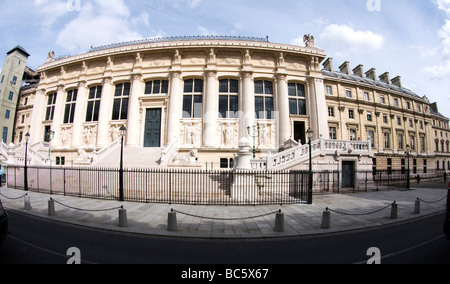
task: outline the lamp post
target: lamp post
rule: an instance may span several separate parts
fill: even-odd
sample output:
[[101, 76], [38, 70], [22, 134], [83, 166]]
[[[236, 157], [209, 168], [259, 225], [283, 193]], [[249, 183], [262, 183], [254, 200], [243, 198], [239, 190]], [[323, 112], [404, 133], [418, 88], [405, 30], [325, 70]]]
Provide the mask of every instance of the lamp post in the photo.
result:
[[308, 204], [312, 204], [313, 183], [312, 162], [312, 149], [311, 147], [312, 143], [313, 131], [310, 127], [307, 131], [307, 136], [309, 140], [308, 142], [309, 146], [309, 177], [308, 196]]
[[255, 125], [251, 127], [250, 126], [247, 128], [249, 136], [253, 138], [253, 159], [256, 159], [256, 138], [260, 136], [261, 127]]
[[25, 136], [26, 145], [25, 150], [25, 156], [24, 173], [24, 190], [27, 191], [28, 191], [28, 162], [27, 164], [28, 156], [28, 144], [30, 139], [30, 135], [28, 132]]
[[127, 130], [125, 126], [122, 126], [119, 130], [121, 138], [121, 149], [120, 160], [119, 179], [119, 201], [123, 202], [124, 200], [124, 196], [123, 177], [124, 170], [123, 167], [123, 154], [124, 142], [124, 138], [126, 134]]
[[408, 166], [407, 171], [407, 189], [410, 189], [410, 157], [411, 149], [410, 145], [406, 145], [406, 149], [407, 149], [406, 153], [405, 153], [407, 157], [407, 168]]
[[55, 133], [54, 131], [50, 131], [48, 134], [49, 146], [48, 159], [50, 162], [50, 167], [52, 167], [51, 152], [51, 143], [54, 137]]

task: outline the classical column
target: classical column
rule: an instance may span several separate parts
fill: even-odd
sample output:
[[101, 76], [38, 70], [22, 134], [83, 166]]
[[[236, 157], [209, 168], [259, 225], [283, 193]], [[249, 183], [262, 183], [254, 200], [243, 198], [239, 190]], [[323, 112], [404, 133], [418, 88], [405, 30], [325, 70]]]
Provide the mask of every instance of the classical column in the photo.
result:
[[203, 145], [206, 147], [215, 147], [217, 143], [217, 132], [218, 104], [218, 86], [216, 74], [216, 70], [208, 70], [207, 73], [206, 89], [205, 102], [205, 113], [203, 117], [203, 125], [204, 130], [203, 135]]
[[289, 117], [290, 114], [289, 109], [288, 85], [287, 81], [286, 74], [278, 74], [278, 114], [279, 119], [278, 123], [279, 135], [279, 145], [283, 145], [285, 140], [287, 140], [291, 137], [291, 133]]
[[73, 125], [72, 132], [72, 146], [77, 147], [82, 146], [83, 123], [85, 120], [87, 104], [88, 95], [88, 91], [86, 85], [86, 81], [80, 80], [78, 86], [78, 91], [76, 105]]
[[143, 88], [142, 73], [136, 73], [132, 75], [132, 87], [129, 99], [128, 111], [127, 130], [127, 146], [135, 147], [139, 146], [139, 113], [140, 115], [139, 107], [140, 109], [139, 102], [139, 97], [143, 92]]
[[314, 132], [313, 140], [319, 139], [321, 137], [325, 139], [329, 139], [329, 134], [328, 123], [327, 119], [323, 119], [323, 117], [327, 117], [327, 108], [324, 88], [323, 79], [319, 78], [311, 77], [309, 83], [309, 101], [310, 119], [310, 123], [312, 128]]
[[30, 136], [31, 134], [30, 143], [33, 144], [44, 140], [42, 129], [42, 122], [45, 118], [45, 114], [47, 103], [46, 89], [37, 89], [34, 102], [34, 107], [32, 112], [32, 116], [30, 128]]
[[239, 125], [239, 140], [243, 138], [249, 138], [247, 128], [253, 126], [255, 122], [255, 110], [254, 87], [253, 75], [252, 71], [243, 71], [242, 74], [242, 93], [240, 101], [241, 101], [239, 115], [240, 124]]
[[180, 136], [180, 121], [182, 117], [182, 105], [183, 99], [182, 84], [181, 71], [175, 70], [171, 70], [171, 79], [170, 94], [168, 112], [167, 116], [168, 116], [167, 144], [171, 143]]
[[67, 97], [67, 93], [64, 88], [66, 87], [62, 84], [59, 84], [57, 88], [57, 95], [53, 120], [52, 129], [55, 133], [54, 138], [52, 142], [52, 146], [59, 147], [57, 146], [62, 146], [61, 135], [61, 125], [63, 121], [64, 117], [65, 108], [65, 104]]
[[106, 76], [103, 80], [102, 96], [101, 97], [99, 115], [98, 127], [97, 136], [97, 147], [103, 147], [109, 144], [111, 135], [109, 131], [109, 123], [112, 118], [112, 111], [113, 103], [114, 89], [113, 91], [114, 86], [112, 82], [112, 77]]

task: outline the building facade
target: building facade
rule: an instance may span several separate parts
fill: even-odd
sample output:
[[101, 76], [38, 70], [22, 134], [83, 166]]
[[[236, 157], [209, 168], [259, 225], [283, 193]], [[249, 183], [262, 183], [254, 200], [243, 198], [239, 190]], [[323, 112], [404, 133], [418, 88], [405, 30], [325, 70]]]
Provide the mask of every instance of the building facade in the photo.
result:
[[21, 46], [17, 46], [8, 52], [3, 65], [0, 75], [0, 120], [1, 140], [6, 144], [13, 142], [14, 123], [18, 99], [23, 76], [25, 71], [28, 58], [30, 55]]
[[[271, 43], [264, 39], [217, 37], [178, 38], [141, 41], [95, 48], [88, 53], [56, 60], [51, 52], [46, 63], [37, 69], [41, 79], [36, 89], [24, 94], [33, 105], [32, 109], [25, 107], [21, 110], [30, 116], [29, 127], [17, 124], [16, 143], [20, 142], [20, 133], [30, 130], [32, 146], [42, 141], [51, 142], [51, 160], [99, 162], [99, 153], [105, 153], [120, 137], [119, 128], [126, 125], [127, 131], [125, 139], [126, 150], [137, 149], [139, 154], [127, 166], [144, 167], [148, 165], [194, 164], [202, 167], [213, 164], [222, 168], [232, 167], [235, 155], [239, 150], [239, 142], [246, 139], [255, 150], [256, 159], [267, 159], [263, 166], [269, 167], [277, 158], [286, 160], [289, 155], [272, 158], [277, 153], [307, 144], [306, 130], [313, 129], [313, 141], [319, 141], [314, 165], [326, 169], [342, 169], [346, 158], [356, 164], [356, 169], [399, 169], [405, 166], [405, 147], [410, 144], [415, 166], [433, 169], [450, 168], [449, 137], [449, 120], [438, 113], [436, 105], [402, 87], [400, 76], [390, 80], [388, 72], [377, 78], [374, 68], [365, 73], [361, 64], [351, 71], [348, 61], [339, 67], [339, 71], [334, 69], [332, 59], [326, 57], [325, 52], [315, 47], [313, 37], [305, 36], [305, 46]], [[306, 168], [308, 163], [303, 161], [290, 168]], [[178, 154], [165, 161], [172, 148]], [[145, 157], [143, 162], [138, 161], [140, 156]], [[154, 148], [156, 152], [144, 152]], [[335, 145], [332, 141], [342, 141]]]

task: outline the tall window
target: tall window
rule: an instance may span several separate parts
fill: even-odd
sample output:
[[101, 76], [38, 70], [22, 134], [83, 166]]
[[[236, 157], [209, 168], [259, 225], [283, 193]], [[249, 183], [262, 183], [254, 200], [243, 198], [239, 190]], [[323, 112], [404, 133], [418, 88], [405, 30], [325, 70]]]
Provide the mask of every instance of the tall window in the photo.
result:
[[8, 128], [9, 127], [3, 127], [2, 139], [5, 144], [7, 142]]
[[56, 93], [52, 93], [48, 95], [48, 100], [47, 104], [46, 115], [45, 120], [49, 121], [53, 120], [54, 116], [55, 107], [56, 103], [56, 99], [57, 95]]
[[239, 103], [238, 104], [239, 81], [237, 80], [229, 79], [219, 80], [219, 113], [222, 118], [238, 118], [238, 109]]
[[167, 80], [155, 80], [153, 81], [149, 81], [145, 83], [145, 94], [148, 95], [154, 95], [167, 94], [168, 92], [168, 86], [169, 84]]
[[13, 99], [14, 94], [11, 90], [9, 93], [8, 100], [12, 101]]
[[303, 84], [293, 83], [289, 83], [288, 86], [289, 102], [290, 114], [293, 115], [305, 115], [307, 114], [306, 109], [306, 104], [305, 87]]
[[384, 132], [384, 143], [385, 149], [390, 149], [390, 133], [388, 132]]
[[73, 123], [76, 106], [77, 95], [78, 91], [79, 90], [75, 89], [67, 92], [66, 103], [65, 109], [64, 122], [65, 124], [69, 123]]
[[337, 132], [336, 127], [330, 127], [329, 130], [330, 139], [333, 140], [337, 140]]
[[255, 107], [256, 119], [274, 119], [274, 100], [273, 96], [274, 92], [273, 87], [273, 83], [269, 81], [255, 81]]
[[100, 102], [102, 93], [102, 86], [96, 86], [98, 87], [94, 87], [90, 88], [89, 96], [88, 101], [86, 117], [86, 122], [97, 122], [99, 117]]
[[202, 118], [203, 100], [203, 80], [199, 79], [190, 79], [184, 81], [184, 85], [183, 108], [183, 118]]
[[6, 110], [5, 115], [5, 119], [9, 119], [10, 117], [10, 110]]
[[115, 90], [115, 97], [114, 101], [113, 108], [112, 120], [126, 120], [128, 115], [128, 106], [130, 91], [131, 84], [129, 83], [120, 83], [122, 84], [117, 84]]

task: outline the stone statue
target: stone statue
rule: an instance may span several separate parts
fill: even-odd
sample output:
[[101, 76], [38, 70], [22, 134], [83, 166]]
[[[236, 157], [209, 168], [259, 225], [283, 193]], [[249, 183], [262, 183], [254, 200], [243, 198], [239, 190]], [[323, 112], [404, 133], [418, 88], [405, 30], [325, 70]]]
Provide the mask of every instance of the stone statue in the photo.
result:
[[304, 35], [304, 39], [303, 37], [304, 42], [306, 45], [306, 47], [315, 47], [315, 41], [314, 36], [313, 36], [309, 34], [308, 35]]
[[55, 53], [54, 51], [50, 51], [48, 54], [48, 56], [46, 60], [46, 63], [50, 63], [54, 61], [55, 57]]

